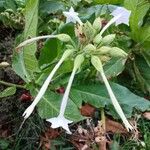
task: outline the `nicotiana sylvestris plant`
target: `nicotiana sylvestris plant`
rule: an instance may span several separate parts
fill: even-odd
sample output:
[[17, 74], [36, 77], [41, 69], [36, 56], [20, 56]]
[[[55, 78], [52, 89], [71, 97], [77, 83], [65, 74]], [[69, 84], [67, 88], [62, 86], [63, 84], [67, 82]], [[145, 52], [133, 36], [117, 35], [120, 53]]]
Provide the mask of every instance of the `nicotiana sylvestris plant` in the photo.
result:
[[66, 23], [73, 22], [78, 24], [75, 28], [75, 34], [78, 40], [77, 46], [70, 36], [66, 34], [50, 35], [41, 36], [29, 39], [20, 44], [17, 48], [18, 49], [24, 46], [36, 41], [40, 39], [53, 38], [57, 38], [63, 42], [67, 42], [67, 47], [70, 47], [70, 49], [66, 49], [62, 56], [45, 81], [42, 86], [39, 92], [30, 106], [26, 109], [23, 115], [25, 120], [30, 116], [33, 111], [35, 107], [42, 97], [47, 89], [50, 82], [58, 69], [61, 65], [66, 59], [70, 59], [70, 60], [74, 59], [74, 65], [68, 84], [66, 89], [61, 103], [59, 115], [53, 118], [47, 119], [48, 122], [51, 122], [51, 127], [54, 128], [63, 127], [68, 133], [72, 133], [69, 129], [68, 124], [73, 122], [70, 120], [66, 119], [64, 115], [67, 104], [68, 99], [70, 90], [72, 85], [75, 74], [80, 67], [84, 60], [90, 58], [91, 63], [100, 74], [102, 78], [107, 89], [108, 93], [116, 111], [122, 120], [125, 126], [128, 131], [132, 130], [133, 128], [128, 121], [113, 92], [105, 75], [103, 68], [103, 58], [105, 58], [105, 62], [108, 61], [112, 57], [118, 57], [126, 59], [128, 54], [121, 49], [117, 47], [111, 47], [110, 45], [115, 38], [115, 34], [110, 34], [103, 37], [102, 35], [108, 27], [114, 23], [118, 25], [122, 23], [129, 25], [129, 19], [131, 12], [125, 8], [119, 7], [110, 14], [114, 16], [106, 25], [106, 26], [101, 29], [101, 18], [96, 18], [92, 25], [90, 22], [83, 23], [78, 16], [78, 12], [77, 14], [71, 6], [69, 12], [62, 12], [67, 18]]

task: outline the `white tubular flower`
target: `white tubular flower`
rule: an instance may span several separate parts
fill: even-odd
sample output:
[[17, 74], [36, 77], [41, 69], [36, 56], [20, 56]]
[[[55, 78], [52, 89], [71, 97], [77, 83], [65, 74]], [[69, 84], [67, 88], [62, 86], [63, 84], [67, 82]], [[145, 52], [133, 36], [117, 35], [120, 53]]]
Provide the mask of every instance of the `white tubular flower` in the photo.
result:
[[73, 22], [74, 23], [78, 22], [81, 26], [83, 24], [79, 17], [78, 18], [78, 13], [74, 11], [73, 7], [72, 6], [69, 10], [69, 12], [64, 11], [63, 13], [64, 15], [67, 19], [66, 18], [66, 23]]
[[92, 56], [91, 61], [91, 62], [95, 68], [99, 71], [101, 75], [105, 85], [109, 94], [111, 100], [116, 111], [122, 120], [125, 126], [128, 131], [133, 130], [133, 128], [130, 124], [125, 116], [125, 114], [124, 114], [122, 109], [119, 104], [112, 90], [106, 77], [103, 69], [102, 64], [99, 58], [100, 57], [94, 56]]
[[51, 73], [49, 75], [45, 81], [36, 97], [32, 103], [25, 111], [23, 114], [23, 117], [26, 119], [30, 116], [33, 111], [35, 107], [42, 97], [46, 91], [50, 82], [51, 82], [51, 80], [55, 73], [63, 62], [68, 56], [72, 54], [73, 50], [66, 50], [59, 61], [53, 69]]
[[104, 82], [110, 97], [110, 99], [111, 99], [115, 109], [118, 114], [122, 120], [125, 126], [128, 131], [132, 131], [133, 129], [133, 128], [130, 124], [125, 116], [125, 115], [122, 109], [115, 96], [112, 90], [106, 77], [104, 71], [101, 71], [100, 73]]
[[115, 23], [116, 26], [123, 23], [124, 24], [129, 25], [129, 18], [131, 14], [131, 11], [128, 10], [122, 7], [116, 7], [118, 8], [114, 10], [111, 14], [113, 16], [115, 16], [105, 25], [107, 26], [103, 26], [105, 27], [101, 30], [100, 34], [102, 35], [107, 28], [114, 23]]
[[79, 55], [75, 58], [73, 71], [72, 71], [68, 84], [66, 89], [61, 103], [60, 110], [58, 117], [54, 117], [54, 118], [47, 119], [47, 121], [52, 123], [51, 127], [54, 128], [62, 127], [64, 129], [70, 134], [71, 134], [71, 131], [69, 129], [68, 124], [73, 122], [69, 120], [64, 117], [65, 111], [67, 104], [68, 99], [70, 90], [72, 85], [75, 74], [77, 70], [77, 68], [78, 70], [84, 60], [84, 56], [81, 54]]
[[41, 39], [54, 38], [56, 38], [56, 35], [44, 35], [46, 36], [42, 36], [34, 37], [30, 39], [26, 40], [18, 45], [16, 48], [17, 49], [21, 48], [32, 43]]

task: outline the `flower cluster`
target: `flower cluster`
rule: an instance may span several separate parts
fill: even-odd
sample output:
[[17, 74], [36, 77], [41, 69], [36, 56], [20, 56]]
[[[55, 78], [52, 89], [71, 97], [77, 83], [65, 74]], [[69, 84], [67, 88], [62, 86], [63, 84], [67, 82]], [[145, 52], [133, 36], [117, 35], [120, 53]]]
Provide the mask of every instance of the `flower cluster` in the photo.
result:
[[74, 66], [70, 78], [61, 103], [59, 116], [52, 118], [46, 120], [51, 123], [51, 127], [54, 128], [63, 127], [70, 135], [71, 131], [69, 129], [68, 124], [72, 123], [72, 121], [65, 118], [65, 111], [70, 91], [75, 75], [77, 71], [81, 66], [83, 62], [86, 57], [90, 58], [91, 63], [95, 68], [101, 75], [108, 92], [113, 105], [116, 111], [119, 115], [128, 131], [133, 129], [133, 128], [128, 121], [123, 112], [113, 92], [105, 75], [103, 68], [103, 61], [108, 61], [112, 57], [121, 57], [126, 59], [127, 55], [128, 54], [121, 49], [117, 47], [111, 47], [110, 45], [113, 41], [115, 37], [115, 34], [105, 35], [107, 36], [102, 37], [102, 34], [106, 31], [108, 27], [114, 23], [117, 25], [123, 23], [128, 25], [129, 23], [130, 12], [124, 8], [119, 7], [111, 13], [114, 17], [106, 24], [106, 26], [101, 29], [101, 18], [96, 18], [92, 25], [90, 22], [83, 23], [78, 16], [78, 12], [77, 14], [71, 6], [69, 12], [62, 12], [67, 17], [66, 22], [67, 23], [71, 22], [75, 23], [79, 23], [75, 30], [76, 35], [78, 39], [78, 48], [74, 47], [74, 43], [70, 36], [66, 34], [50, 35], [33, 38], [24, 42], [20, 44], [17, 48], [19, 48], [31, 43], [40, 39], [49, 38], [57, 38], [64, 42], [69, 42], [71, 48], [66, 50], [43, 84], [39, 92], [32, 103], [25, 111], [23, 114], [24, 118], [26, 119], [30, 116], [33, 111], [35, 107], [42, 97], [47, 89], [50, 82], [53, 77], [58, 69], [64, 61], [70, 57], [74, 58]]

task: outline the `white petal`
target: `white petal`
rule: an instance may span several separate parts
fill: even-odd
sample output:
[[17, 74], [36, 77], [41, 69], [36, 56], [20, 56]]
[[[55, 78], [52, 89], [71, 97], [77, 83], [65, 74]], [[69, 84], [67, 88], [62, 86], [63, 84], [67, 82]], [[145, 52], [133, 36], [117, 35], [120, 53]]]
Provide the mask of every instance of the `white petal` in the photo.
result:
[[64, 15], [67, 19], [66, 18], [66, 23], [73, 22], [74, 23], [78, 22], [81, 26], [83, 24], [79, 17], [78, 18], [78, 13], [74, 11], [73, 7], [72, 6], [69, 10], [69, 12], [64, 11], [63, 13]]
[[131, 14], [131, 11], [128, 10], [122, 7], [116, 7], [118, 8], [114, 10], [111, 14], [112, 15], [115, 17], [121, 14], [121, 15], [116, 21], [116, 25], [123, 24], [121, 23], [128, 25], [129, 25], [129, 18]]
[[73, 122], [67, 119], [63, 116], [58, 115], [60, 116], [52, 118], [45, 120], [51, 123], [52, 124], [51, 127], [54, 128], [62, 127], [64, 129], [70, 134], [71, 134], [71, 131], [69, 129], [68, 123], [69, 124]]

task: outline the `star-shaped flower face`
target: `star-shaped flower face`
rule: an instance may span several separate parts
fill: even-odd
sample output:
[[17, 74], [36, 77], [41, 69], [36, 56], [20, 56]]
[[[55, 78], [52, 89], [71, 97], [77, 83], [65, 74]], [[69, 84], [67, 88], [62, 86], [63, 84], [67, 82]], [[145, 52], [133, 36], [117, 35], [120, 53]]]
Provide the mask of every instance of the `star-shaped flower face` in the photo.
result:
[[112, 16], [117, 17], [118, 15], [118, 18], [115, 22], [115, 24], [116, 26], [123, 23], [127, 25], [129, 25], [129, 18], [131, 14], [131, 11], [128, 10], [122, 7], [118, 7], [118, 8], [114, 10], [111, 14]]
[[62, 128], [66, 130], [68, 134], [71, 134], [71, 132], [68, 126], [68, 124], [72, 123], [74, 121], [71, 121], [65, 118], [64, 116], [60, 115], [57, 117], [56, 117], [49, 119], [45, 120], [53, 124], [50, 126], [53, 128], [63, 127]]
[[65, 12], [67, 11], [63, 12], [63, 13], [67, 19], [66, 18], [66, 23], [73, 22], [74, 23], [78, 22], [81, 26], [83, 24], [79, 17], [78, 18], [78, 13], [74, 11], [73, 7], [72, 6], [69, 10], [69, 12]]

